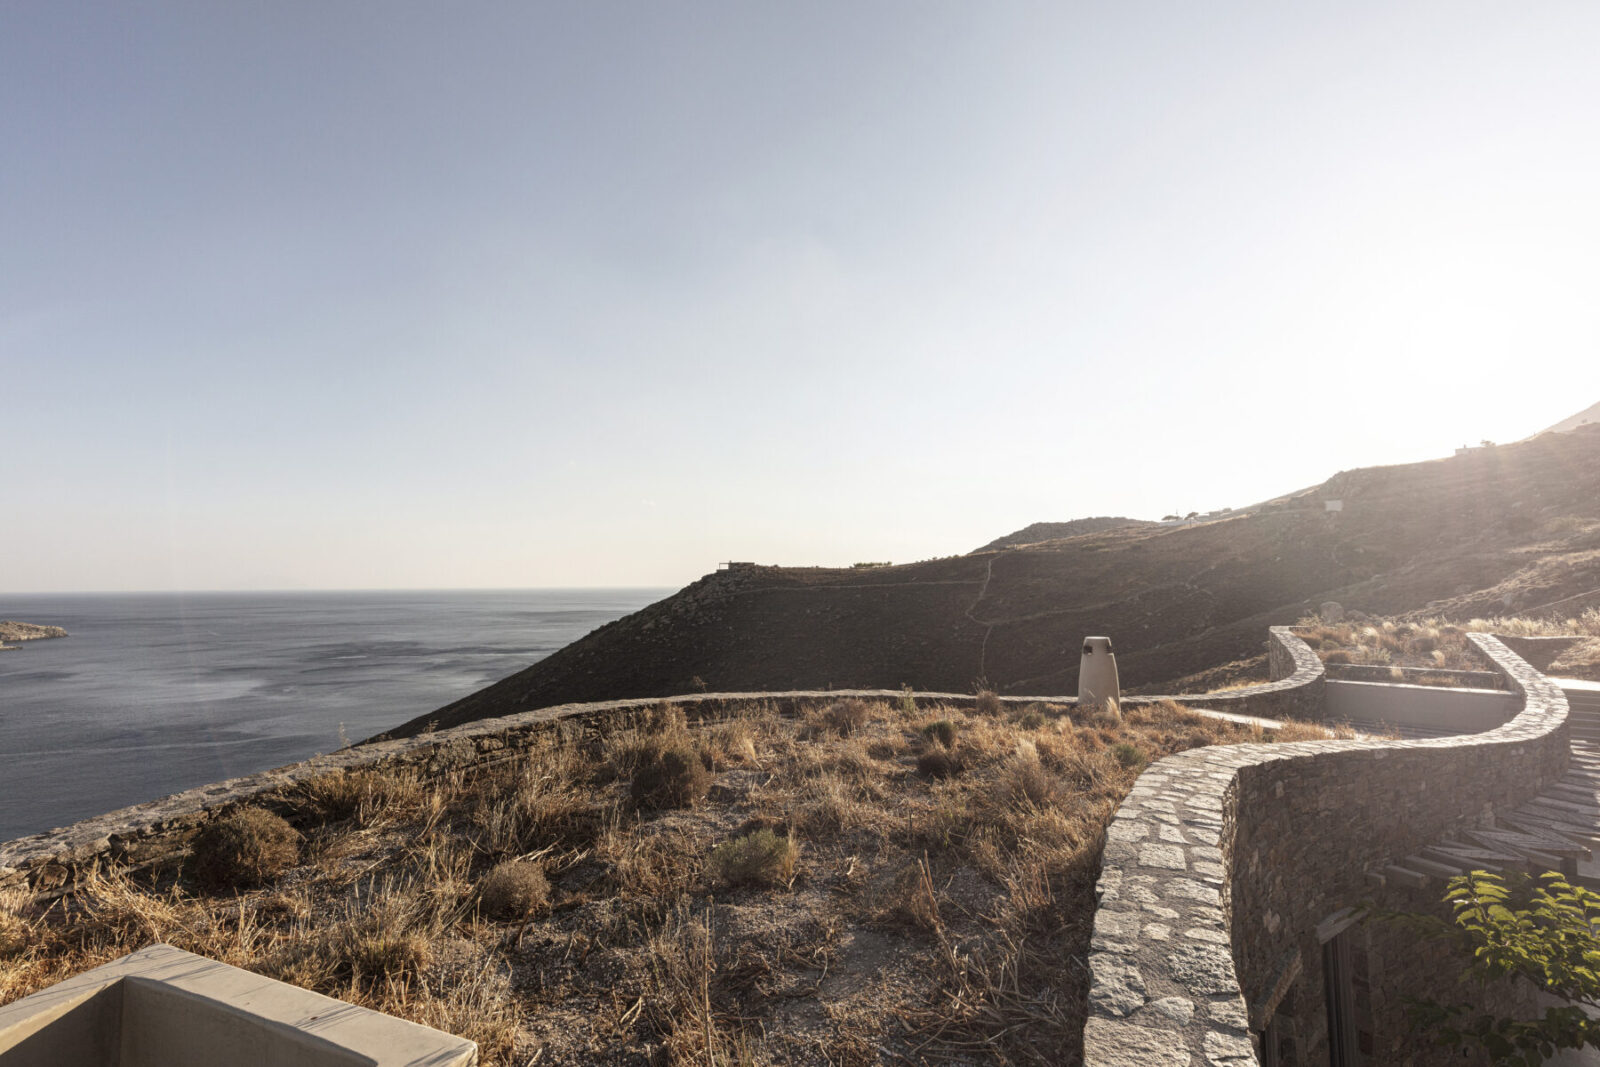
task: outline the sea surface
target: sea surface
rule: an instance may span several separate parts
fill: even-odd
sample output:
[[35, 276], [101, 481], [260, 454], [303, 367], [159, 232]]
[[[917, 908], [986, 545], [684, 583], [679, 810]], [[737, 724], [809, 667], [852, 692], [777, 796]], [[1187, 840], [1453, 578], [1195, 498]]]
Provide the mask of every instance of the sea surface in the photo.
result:
[[64, 627], [70, 637], [26, 642], [17, 650], [0, 652], [0, 842], [218, 780], [291, 763], [379, 733], [518, 671], [602, 625], [670, 594], [668, 589], [0, 595], [0, 618]]

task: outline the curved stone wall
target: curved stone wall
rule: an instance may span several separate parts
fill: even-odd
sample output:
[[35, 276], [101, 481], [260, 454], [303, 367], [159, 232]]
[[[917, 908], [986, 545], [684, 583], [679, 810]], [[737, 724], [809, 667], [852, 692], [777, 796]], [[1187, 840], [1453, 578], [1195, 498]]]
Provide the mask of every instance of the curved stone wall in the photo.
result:
[[[1560, 777], [1568, 759], [1567, 708], [1561, 691], [1493, 637], [1474, 633], [1471, 638], [1523, 702], [1512, 721], [1483, 734], [1413, 741], [1354, 740], [1202, 748], [1163, 759], [1144, 772], [1108, 827], [1090, 961], [1092, 980], [1084, 1054], [1088, 1067], [1210, 1064], [1242, 1067], [1259, 1062], [1252, 1034], [1264, 1028], [1286, 997], [1298, 995], [1302, 1023], [1298, 1041], [1303, 1062], [1326, 1061], [1326, 1026], [1318, 1028], [1322, 1001], [1320, 947], [1343, 913], [1375, 895], [1371, 875], [1456, 826], [1483, 825]], [[1315, 654], [1285, 627], [1272, 629], [1275, 652], [1321, 677]]]

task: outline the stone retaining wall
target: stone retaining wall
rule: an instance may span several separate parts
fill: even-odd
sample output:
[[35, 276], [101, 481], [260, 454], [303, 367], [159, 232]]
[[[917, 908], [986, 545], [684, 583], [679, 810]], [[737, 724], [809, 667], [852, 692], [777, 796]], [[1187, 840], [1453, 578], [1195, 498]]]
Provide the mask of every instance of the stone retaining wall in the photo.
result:
[[[1322, 943], [1337, 930], [1345, 911], [1377, 896], [1380, 880], [1370, 877], [1454, 827], [1481, 825], [1540, 791], [1563, 773], [1568, 757], [1567, 707], [1562, 692], [1492, 636], [1470, 635], [1523, 704], [1515, 719], [1487, 733], [1417, 741], [1329, 741], [1202, 748], [1160, 760], [1142, 775], [1108, 827], [1090, 961], [1092, 980], [1084, 1053], [1087, 1067], [1136, 1067], [1142, 1065], [1244, 1067], [1258, 1063], [1260, 1032], [1289, 1011], [1288, 1063], [1328, 1063], [1322, 980]], [[1397, 1001], [1418, 970], [1381, 936], [1361, 942], [1363, 950], [1387, 951], [1390, 968], [1366, 958], [1355, 1010], [1363, 1012], [1362, 1050], [1379, 1063], [1428, 1062], [1427, 1053], [1396, 1052], [1407, 1045]], [[1274, 652], [1321, 676], [1321, 661], [1285, 627], [1273, 628]]]
[[[145, 868], [180, 853], [201, 824], [241, 803], [280, 796], [304, 781], [335, 771], [388, 766], [420, 766], [430, 770], [446, 770], [496, 762], [530, 746], [552, 730], [602, 733], [631, 724], [637, 715], [663, 702], [682, 707], [690, 720], [728, 714], [755, 703], [775, 703], [787, 711], [799, 711], [849, 697], [898, 701], [905, 695], [899, 690], [837, 690], [690, 695], [658, 700], [625, 700], [556, 706], [398, 740], [373, 741], [291, 765], [203, 786], [85, 820], [73, 825], [0, 844], [0, 888], [25, 884], [37, 892], [62, 893], [95, 863], [114, 862]], [[1275, 682], [1212, 695], [1128, 697], [1125, 706], [1175, 700], [1203, 713], [1235, 720], [1317, 717], [1321, 707], [1320, 674], [1293, 676], [1291, 660], [1275, 660]], [[973, 694], [917, 693], [914, 699], [970, 708], [977, 699]], [[1010, 707], [1039, 702], [1071, 706], [1074, 698], [1008, 696], [999, 698]]]

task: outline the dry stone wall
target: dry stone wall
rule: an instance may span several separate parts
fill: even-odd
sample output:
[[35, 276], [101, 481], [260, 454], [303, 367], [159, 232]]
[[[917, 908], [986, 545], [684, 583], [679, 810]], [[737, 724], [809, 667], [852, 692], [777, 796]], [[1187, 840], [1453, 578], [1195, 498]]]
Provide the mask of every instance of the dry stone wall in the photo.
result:
[[[1143, 774], [1109, 825], [1091, 951], [1090, 1015], [1085, 1030], [1085, 1063], [1091, 1067], [1135, 1067], [1139, 1065], [1241, 1067], [1258, 1063], [1260, 1032], [1289, 1005], [1294, 1013], [1289, 1063], [1327, 1063], [1328, 1038], [1322, 1010], [1321, 947], [1348, 910], [1373, 897], [1380, 881], [1370, 876], [1453, 828], [1485, 824], [1559, 778], [1568, 760], [1567, 708], [1562, 692], [1492, 636], [1471, 636], [1523, 703], [1515, 719], [1485, 734], [1414, 741], [1355, 740], [1203, 748], [1160, 760]], [[1381, 937], [1398, 966], [1376, 975], [1365, 959], [1356, 1010], [1365, 1012], [1362, 1051], [1401, 1064], [1397, 988], [1415, 979]], [[1274, 658], [1321, 678], [1322, 663], [1288, 628], [1273, 628]]]

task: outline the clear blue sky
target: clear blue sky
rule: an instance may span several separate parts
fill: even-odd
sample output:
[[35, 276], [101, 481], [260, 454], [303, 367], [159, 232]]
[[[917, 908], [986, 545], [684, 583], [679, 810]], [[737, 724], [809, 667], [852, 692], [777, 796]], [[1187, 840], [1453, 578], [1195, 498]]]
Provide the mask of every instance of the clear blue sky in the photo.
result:
[[1035, 520], [1239, 506], [1363, 465], [1438, 457], [1466, 440], [1520, 438], [1600, 400], [1600, 7], [1591, 3], [533, 3], [30, 3], [0, 6], [0, 591], [683, 584], [728, 558], [800, 564], [952, 555]]

